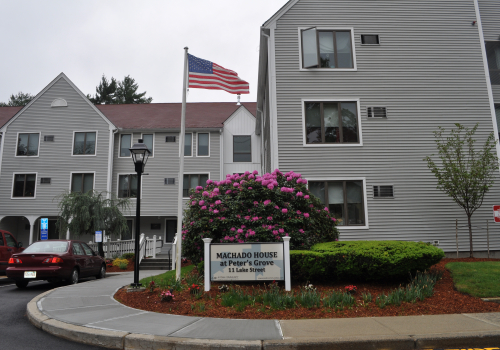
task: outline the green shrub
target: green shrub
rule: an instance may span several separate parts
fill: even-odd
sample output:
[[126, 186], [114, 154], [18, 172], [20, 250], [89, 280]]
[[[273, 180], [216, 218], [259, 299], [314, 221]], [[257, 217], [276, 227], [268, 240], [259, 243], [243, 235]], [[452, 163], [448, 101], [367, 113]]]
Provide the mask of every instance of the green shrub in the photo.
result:
[[311, 280], [309, 281], [340, 279], [347, 280], [358, 280], [369, 281], [409, 277], [409, 273], [413, 275], [418, 271], [424, 271], [441, 260], [444, 256], [444, 252], [440, 249], [429, 244], [420, 242], [382, 241], [351, 241], [347, 242], [336, 242], [320, 243], [313, 246], [310, 251], [290, 251], [292, 278], [299, 280]]
[[122, 259], [118, 258], [113, 261], [113, 266], [118, 267], [119, 267], [123, 264], [128, 265], [128, 260], [126, 259]]
[[119, 266], [119, 268], [123, 270], [127, 269], [128, 264], [126, 263], [120, 263]]
[[119, 258], [123, 259], [127, 259], [131, 260], [135, 258], [135, 254], [133, 253], [125, 253]]

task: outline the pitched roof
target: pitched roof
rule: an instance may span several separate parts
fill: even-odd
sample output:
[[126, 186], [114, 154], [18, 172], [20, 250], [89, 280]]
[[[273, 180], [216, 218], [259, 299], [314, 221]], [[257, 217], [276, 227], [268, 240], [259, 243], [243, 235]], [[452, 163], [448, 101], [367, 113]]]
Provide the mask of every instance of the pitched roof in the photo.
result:
[[[123, 129], [179, 129], [181, 126], [181, 115], [182, 103], [152, 103], [150, 104], [132, 104], [110, 105], [95, 105], [116, 127]], [[225, 120], [231, 116], [240, 106], [233, 102], [214, 102], [212, 103], [187, 103], [186, 110], [186, 128], [222, 128]], [[256, 102], [241, 104], [255, 116], [256, 114]]]
[[19, 107], [15, 106], [17, 107], [0, 107], [0, 128], [8, 122], [17, 112], [23, 108], [24, 107]]
[[[123, 129], [180, 129], [182, 103], [152, 103], [150, 104], [129, 104], [107, 105], [95, 105], [116, 127]], [[240, 106], [233, 102], [214, 102], [212, 103], [187, 103], [186, 110], [186, 128], [222, 128], [225, 120], [231, 116]], [[0, 107], [0, 127], [7, 123], [22, 107]], [[256, 102], [241, 103], [251, 114], [256, 115]]]

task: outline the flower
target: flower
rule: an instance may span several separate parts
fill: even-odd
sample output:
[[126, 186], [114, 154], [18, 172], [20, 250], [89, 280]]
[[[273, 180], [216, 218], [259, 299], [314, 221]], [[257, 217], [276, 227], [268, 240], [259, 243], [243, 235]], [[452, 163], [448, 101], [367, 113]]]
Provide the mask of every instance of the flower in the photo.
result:
[[223, 203], [222, 202], [221, 200], [216, 200], [215, 205], [219, 205]]
[[266, 218], [268, 219], [267, 220], [271, 221], [272, 220], [274, 219], [270, 216]]
[[301, 233], [302, 233], [306, 232], [302, 229], [299, 229], [300, 234]]
[[274, 185], [272, 184], [268, 184], [267, 187], [269, 190], [273, 190], [274, 189]]
[[324, 210], [328, 212], [329, 212], [329, 211], [328, 207], [325, 207]]
[[271, 203], [271, 200], [265, 200], [264, 203], [265, 207], [266, 206]]
[[205, 196], [209, 196], [209, 193], [207, 191], [203, 191], [202, 195]]
[[201, 186], [196, 186], [196, 190], [201, 190], [204, 188]]
[[309, 199], [311, 197], [309, 195], [305, 195], [304, 197], [305, 199]]
[[310, 214], [309, 216], [309, 213], [304, 213], [304, 217], [307, 218], [309, 218]]
[[278, 233], [284, 233], [284, 229], [282, 228], [281, 227], [278, 231], [280, 232]]
[[238, 187], [241, 185], [237, 182], [236, 182], [234, 183], [233, 184], [234, 187]]
[[201, 209], [201, 210], [205, 210], [208, 208], [206, 206], [202, 206]]
[[243, 233], [243, 229], [238, 229], [237, 232], [239, 233]]
[[299, 215], [303, 213], [299, 210], [298, 210], [295, 212]]
[[234, 231], [236, 231], [236, 229], [237, 228], [233, 227], [229, 230]]
[[282, 213], [287, 213], [288, 210], [285, 208], [283, 208], [282, 211]]
[[215, 214], [219, 213], [219, 210], [215, 209], [213, 211]]
[[205, 201], [204, 200], [200, 200], [199, 203], [200, 207], [202, 205], [204, 205]]
[[233, 191], [231, 190], [227, 190], [225, 193], [226, 195], [231, 193]]
[[297, 192], [296, 196], [298, 197], [302, 197], [303, 195], [303, 193], [301, 192]]

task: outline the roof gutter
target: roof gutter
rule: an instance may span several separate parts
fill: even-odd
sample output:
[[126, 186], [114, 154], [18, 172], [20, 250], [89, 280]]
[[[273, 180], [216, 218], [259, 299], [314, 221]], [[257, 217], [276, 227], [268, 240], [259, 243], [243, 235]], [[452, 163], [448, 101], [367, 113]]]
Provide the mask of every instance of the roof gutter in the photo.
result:
[[[165, 128], [143, 129], [134, 129], [120, 128], [116, 129], [122, 132], [132, 133], [134, 132], [139, 133], [153, 132], [157, 133], [160, 132], [164, 132], [168, 133], [177, 132], [177, 133], [181, 131], [181, 130], [180, 126], [179, 128]], [[218, 132], [223, 129], [223, 126], [219, 127], [199, 128], [190, 128], [186, 127], [185, 130], [187, 132]]]
[[114, 129], [110, 128], [109, 146], [108, 157], [108, 164], [107, 185], [107, 193], [106, 198], [111, 199], [112, 176], [113, 172], [113, 163], [114, 143], [115, 135], [118, 131], [118, 129]]

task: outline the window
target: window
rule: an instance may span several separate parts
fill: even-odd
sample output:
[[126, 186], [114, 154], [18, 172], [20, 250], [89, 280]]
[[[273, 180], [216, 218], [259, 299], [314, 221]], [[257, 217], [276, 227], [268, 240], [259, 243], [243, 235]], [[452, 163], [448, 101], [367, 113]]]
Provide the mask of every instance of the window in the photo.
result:
[[185, 136], [184, 155], [185, 156], [192, 156], [192, 133], [186, 133]]
[[133, 220], [127, 220], [127, 229], [126, 231], [121, 233], [121, 240], [131, 240], [132, 238], [132, 232], [133, 224]]
[[327, 144], [350, 143], [359, 143], [357, 102], [305, 102], [305, 134], [307, 144]]
[[301, 31], [302, 51], [302, 68], [354, 68], [353, 61], [351, 30], [320, 30], [316, 28], [310, 28]]
[[133, 146], [131, 145], [132, 139], [132, 135], [130, 134], [121, 134], [120, 137], [120, 153], [119, 157], [130, 157], [131, 155], [130, 151], [129, 149]]
[[191, 189], [195, 189], [198, 185], [199, 186], [205, 187], [209, 176], [208, 174], [184, 174], [183, 185], [183, 197], [189, 197], [189, 193]]
[[17, 247], [17, 244], [15, 240], [10, 234], [6, 233], [4, 233], [6, 242], [6, 245], [9, 247]]
[[142, 136], [143, 142], [148, 148], [151, 152], [152, 153], [148, 156], [153, 158], [154, 154], [153, 152], [154, 148], [154, 135], [152, 134], [143, 134]]
[[500, 104], [495, 104], [495, 110], [497, 126], [499, 133], [499, 139], [500, 137]]
[[361, 35], [361, 44], [366, 45], [378, 45], [380, 44], [378, 35]]
[[36, 174], [14, 174], [14, 180], [13, 197], [35, 197], [36, 178]]
[[197, 150], [197, 155], [200, 156], [209, 156], [209, 133], [198, 133]]
[[251, 145], [251, 136], [233, 136], [233, 162], [252, 162]]
[[38, 156], [39, 143], [40, 135], [39, 133], [19, 133], [18, 136], [18, 140], [16, 156]]
[[74, 137], [74, 144], [73, 155], [95, 155], [96, 132], [75, 132]]
[[309, 181], [309, 190], [327, 206], [332, 216], [336, 218], [338, 225], [344, 226], [361, 225], [365, 225], [363, 185], [363, 181]]
[[77, 192], [86, 193], [91, 190], [93, 190], [94, 178], [94, 174], [92, 173], [74, 173], [72, 174], [71, 185], [71, 192]]
[[89, 256], [93, 256], [94, 254], [92, 250], [87, 244], [83, 243], [81, 243], [82, 246], [84, 250], [86, 255]]
[[489, 41], [485, 42], [487, 58], [488, 62], [490, 76], [491, 84], [494, 85], [500, 85], [500, 41]]
[[73, 246], [72, 247], [74, 256], [75, 255], [85, 255], [85, 253], [83, 249], [79, 243], [75, 242], [73, 242]]
[[129, 175], [119, 175], [119, 180], [118, 197], [121, 198], [137, 198], [137, 175], [131, 174], [127, 174]]

